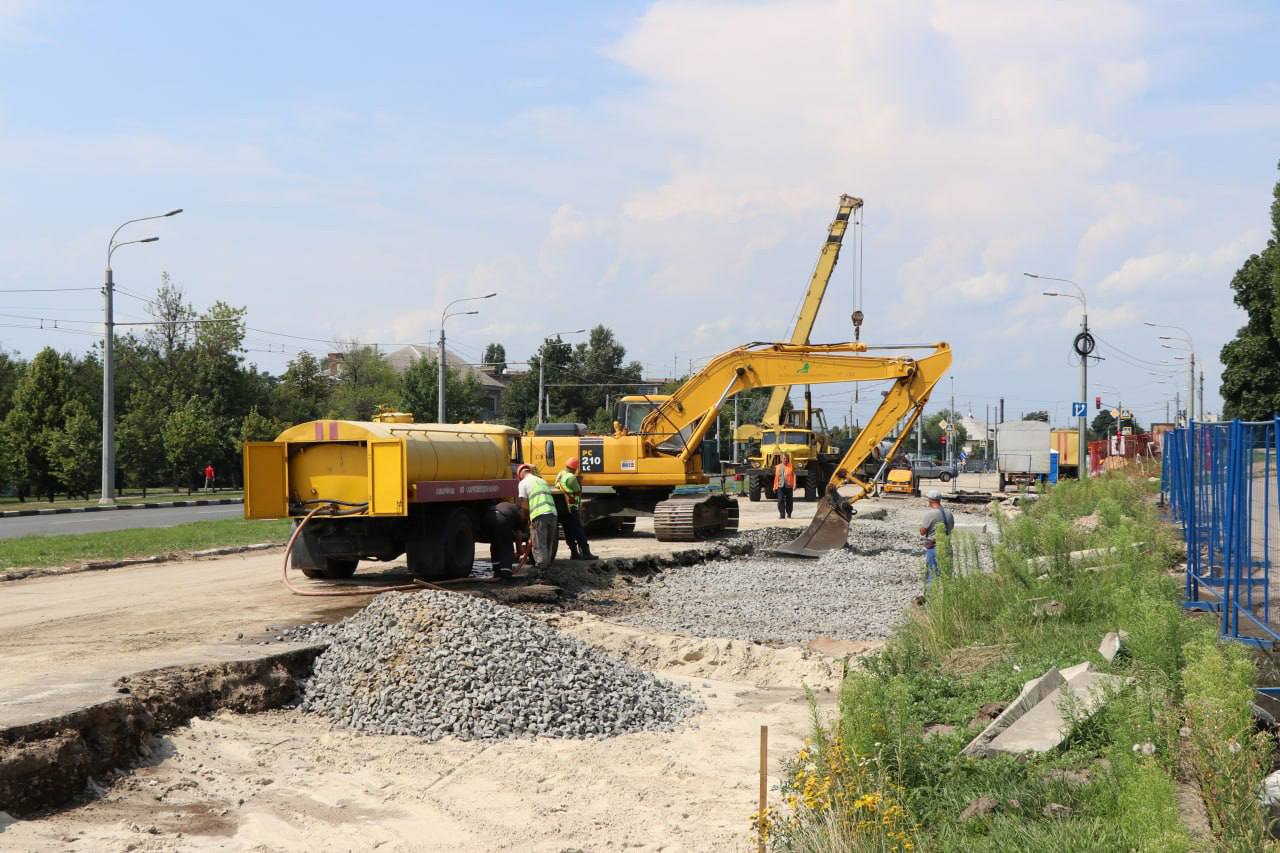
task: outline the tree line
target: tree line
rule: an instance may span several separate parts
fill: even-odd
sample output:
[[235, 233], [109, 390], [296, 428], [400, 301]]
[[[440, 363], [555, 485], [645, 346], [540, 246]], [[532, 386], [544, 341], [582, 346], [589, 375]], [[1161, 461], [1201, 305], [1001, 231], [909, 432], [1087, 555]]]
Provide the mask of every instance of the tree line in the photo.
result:
[[[421, 355], [400, 374], [388, 362], [383, 349], [353, 340], [339, 345], [334, 366], [308, 351], [299, 352], [277, 377], [245, 361], [245, 309], [217, 301], [201, 312], [193, 308], [180, 285], [166, 274], [146, 308], [153, 326], [115, 337], [116, 487], [143, 490], [159, 487], [190, 490], [202, 483], [204, 466], [213, 464], [219, 485], [238, 486], [242, 478], [241, 455], [244, 442], [272, 440], [289, 425], [322, 418], [368, 420], [381, 408], [412, 412], [419, 421], [433, 421], [437, 411], [438, 363], [434, 354]], [[102, 363], [100, 345], [82, 355], [45, 348], [29, 360], [0, 351], [0, 493], [51, 500], [61, 495], [89, 498], [100, 486], [101, 454]], [[610, 404], [642, 378], [639, 362], [625, 362], [625, 351], [608, 328], [596, 326], [585, 341], [573, 346], [556, 337], [543, 342], [523, 372], [510, 373], [502, 343], [487, 345], [483, 368], [505, 382], [499, 407], [500, 421], [522, 428], [531, 427], [536, 418], [539, 360], [545, 358], [552, 419], [588, 422], [601, 429], [611, 427]], [[493, 420], [491, 393], [474, 372], [446, 365], [446, 420], [453, 422]]]

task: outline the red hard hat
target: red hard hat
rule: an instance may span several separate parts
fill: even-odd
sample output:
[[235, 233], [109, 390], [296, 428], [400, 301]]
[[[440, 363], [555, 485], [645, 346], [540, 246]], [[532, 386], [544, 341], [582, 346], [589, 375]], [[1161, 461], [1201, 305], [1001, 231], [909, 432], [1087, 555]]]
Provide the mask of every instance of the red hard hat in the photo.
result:
[[566, 467], [576, 470], [580, 467], [580, 461], [578, 457], [570, 457], [565, 464]]
[[536, 469], [531, 465], [527, 463], [522, 463], [517, 467], [516, 474], [516, 479], [521, 479], [527, 471], [536, 473]]

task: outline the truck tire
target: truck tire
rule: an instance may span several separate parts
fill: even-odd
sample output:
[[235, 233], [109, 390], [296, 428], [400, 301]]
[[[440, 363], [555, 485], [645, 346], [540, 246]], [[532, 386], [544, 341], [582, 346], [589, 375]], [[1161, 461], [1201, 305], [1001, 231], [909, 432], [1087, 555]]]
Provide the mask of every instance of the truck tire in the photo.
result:
[[806, 469], [803, 486], [804, 501], [813, 501], [817, 499], [817, 494], [818, 472], [816, 466]]
[[466, 577], [471, 573], [475, 554], [475, 533], [469, 511], [463, 507], [452, 507], [426, 517], [424, 528], [406, 542], [406, 562], [411, 573], [420, 580], [433, 581]]
[[439, 519], [439, 524], [429, 528], [428, 537], [439, 550], [441, 555], [441, 570], [445, 579], [464, 578], [471, 574], [475, 558], [475, 533], [470, 512], [465, 507], [455, 507]]
[[952, 479], [952, 475], [948, 472], [944, 471], [939, 474], [938, 478], [941, 482], [946, 483]]
[[316, 566], [308, 567], [298, 567], [308, 579], [339, 580], [350, 578], [356, 571], [359, 561], [355, 559], [327, 558], [319, 558]]
[[752, 477], [750, 481], [748, 492], [749, 502], [758, 502], [761, 500], [762, 486], [761, 479]]
[[765, 496], [768, 500], [773, 501], [777, 499], [777, 495], [770, 481], [763, 486]]

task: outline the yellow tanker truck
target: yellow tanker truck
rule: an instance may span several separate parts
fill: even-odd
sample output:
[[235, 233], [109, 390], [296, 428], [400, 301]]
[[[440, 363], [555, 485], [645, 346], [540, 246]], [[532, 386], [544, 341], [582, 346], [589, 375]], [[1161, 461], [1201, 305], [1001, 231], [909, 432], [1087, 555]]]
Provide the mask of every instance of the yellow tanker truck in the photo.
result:
[[298, 522], [316, 508], [323, 508], [304, 528], [292, 552], [292, 564], [311, 578], [338, 579], [352, 576], [360, 560], [391, 561], [404, 554], [411, 573], [425, 581], [467, 576], [472, 569], [476, 540], [487, 541], [479, 517], [491, 504], [516, 497], [514, 469], [522, 460], [519, 432], [511, 427], [486, 424], [419, 424], [406, 413], [384, 413], [367, 422], [328, 420], [307, 422], [287, 429], [271, 442], [248, 442], [244, 448], [245, 518], [258, 519], [294, 518]]

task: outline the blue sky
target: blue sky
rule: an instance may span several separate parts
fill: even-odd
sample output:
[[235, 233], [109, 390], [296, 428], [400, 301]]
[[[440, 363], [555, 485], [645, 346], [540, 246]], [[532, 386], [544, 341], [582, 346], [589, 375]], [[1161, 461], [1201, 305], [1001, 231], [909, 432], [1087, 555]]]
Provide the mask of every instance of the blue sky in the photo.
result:
[[[1002, 395], [1013, 412], [1046, 407], [1063, 419], [1078, 381], [1065, 353], [1078, 314], [1072, 301], [1043, 297], [1022, 270], [1072, 277], [1085, 287], [1105, 361], [1091, 372], [1106, 396], [1136, 405], [1143, 420], [1158, 418], [1184, 376], [1143, 319], [1187, 326], [1206, 365], [1207, 409], [1217, 410], [1217, 352], [1240, 323], [1227, 283], [1244, 256], [1264, 246], [1280, 144], [1280, 66], [1274, 61], [1278, 11], [1270, 4], [1075, 2], [892, 3], [888, 2], [428, 4], [103, 4], [0, 0], [0, 289], [97, 286], [109, 232], [123, 219], [184, 206], [185, 214], [130, 233], [162, 240], [116, 254], [116, 281], [146, 295], [167, 269], [199, 307], [220, 299], [249, 308], [251, 360], [276, 371], [301, 347], [323, 352], [334, 338], [393, 344], [434, 340], [442, 306], [452, 298], [498, 291], [477, 316], [450, 321], [450, 341], [472, 358], [495, 339], [518, 361], [547, 333], [604, 322], [654, 374], [684, 368], [739, 342], [784, 337], [840, 192], [865, 198], [864, 334], [878, 344], [948, 339], [955, 349], [957, 402], [978, 412]], [[0, 324], [29, 327], [45, 316], [82, 334], [0, 326], [0, 346], [28, 354], [47, 344], [76, 350], [91, 346], [96, 292], [0, 293]], [[814, 339], [847, 339], [853, 265], [848, 243]], [[818, 391], [829, 412], [847, 412], [849, 390]], [[120, 310], [141, 320], [142, 303], [125, 296]]]

